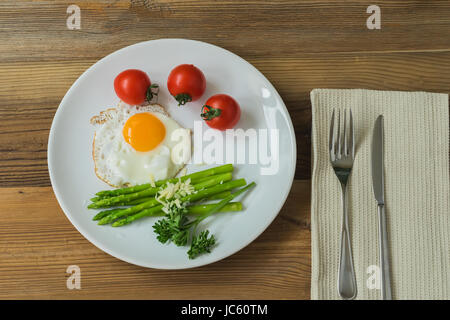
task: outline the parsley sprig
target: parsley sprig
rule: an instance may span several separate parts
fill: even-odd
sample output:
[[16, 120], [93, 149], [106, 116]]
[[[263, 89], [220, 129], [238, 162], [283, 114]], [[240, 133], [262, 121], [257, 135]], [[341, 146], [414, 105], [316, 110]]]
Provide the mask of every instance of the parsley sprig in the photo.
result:
[[211, 248], [216, 244], [214, 235], [209, 236], [208, 238], [209, 232], [209, 230], [203, 230], [198, 236], [194, 236], [191, 243], [191, 246], [187, 253], [190, 259], [194, 259], [197, 256], [204, 253], [209, 253], [211, 252]]
[[239, 195], [253, 187], [256, 184], [253, 182], [229, 195], [219, 202], [208, 211], [194, 219], [189, 219], [187, 216], [187, 210], [184, 203], [181, 207], [174, 205], [169, 206], [168, 211], [164, 218], [157, 221], [153, 226], [154, 231], [157, 235], [157, 239], [162, 243], [172, 242], [178, 246], [186, 246], [191, 238], [190, 248], [187, 253], [190, 259], [194, 259], [199, 255], [205, 253], [209, 253], [216, 242], [214, 235], [209, 235], [209, 230], [201, 231], [197, 236], [196, 230], [200, 222], [221, 209], [232, 200]]

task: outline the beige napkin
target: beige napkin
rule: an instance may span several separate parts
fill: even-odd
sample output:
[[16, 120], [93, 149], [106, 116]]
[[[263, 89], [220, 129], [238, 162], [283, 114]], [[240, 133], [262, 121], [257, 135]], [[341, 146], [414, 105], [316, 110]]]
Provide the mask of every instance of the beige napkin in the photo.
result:
[[342, 212], [339, 183], [329, 162], [328, 145], [329, 127], [333, 108], [352, 108], [356, 138], [356, 156], [349, 184], [349, 206], [350, 228], [358, 291], [357, 299], [381, 299], [380, 291], [377, 287], [376, 269], [379, 264], [378, 249], [377, 208], [373, 193], [370, 169], [370, 150], [374, 121], [379, 114], [384, 114], [385, 142], [385, 195], [388, 232], [390, 240], [393, 299], [450, 299], [450, 212], [449, 163], [449, 118], [448, 95], [422, 92], [400, 92], [353, 89], [346, 90], [316, 89], [311, 92], [312, 110], [313, 167], [312, 178], [312, 272], [311, 299], [339, 299], [337, 292], [337, 276]]

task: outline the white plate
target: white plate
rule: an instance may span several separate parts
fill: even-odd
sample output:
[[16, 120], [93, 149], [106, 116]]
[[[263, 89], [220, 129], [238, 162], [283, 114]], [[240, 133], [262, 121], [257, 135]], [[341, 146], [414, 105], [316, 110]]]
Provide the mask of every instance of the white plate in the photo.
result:
[[[165, 269], [178, 269], [196, 267], [220, 260], [238, 251], [250, 243], [263, 232], [278, 214], [290, 190], [294, 175], [296, 159], [296, 143], [292, 123], [284, 103], [270, 82], [253, 66], [238, 56], [222, 48], [202, 42], [178, 39], [163, 39], [139, 43], [119, 50], [100, 60], [83, 73], [67, 92], [55, 114], [50, 133], [48, 147], [48, 164], [52, 186], [61, 207], [68, 218], [81, 234], [100, 249], [124, 261], [146, 267]], [[97, 210], [86, 210], [87, 201], [99, 190], [108, 189], [107, 185], [96, 177], [91, 154], [94, 129], [89, 122], [90, 118], [108, 107], [115, 106], [119, 101], [113, 89], [113, 80], [118, 73], [129, 68], [138, 68], [148, 73], [153, 83], [160, 84], [159, 103], [165, 106], [174, 119], [186, 128], [193, 128], [193, 121], [198, 120], [202, 102], [215, 93], [231, 94], [241, 105], [242, 115], [237, 128], [277, 128], [279, 133], [279, 169], [277, 175], [260, 175], [262, 164], [236, 164], [235, 177], [245, 177], [247, 182], [255, 181], [258, 185], [241, 199], [245, 208], [243, 212], [218, 214], [205, 220], [207, 227], [217, 238], [217, 245], [211, 253], [189, 260], [186, 253], [187, 249], [178, 247], [172, 244], [163, 245], [156, 240], [152, 227], [156, 218], [145, 218], [123, 227], [99, 226], [92, 219]], [[203, 71], [207, 80], [207, 88], [201, 102], [192, 103], [180, 108], [166, 90], [167, 76], [172, 68], [183, 63], [192, 63]], [[188, 166], [188, 172], [203, 170], [204, 166], [192, 164]]]

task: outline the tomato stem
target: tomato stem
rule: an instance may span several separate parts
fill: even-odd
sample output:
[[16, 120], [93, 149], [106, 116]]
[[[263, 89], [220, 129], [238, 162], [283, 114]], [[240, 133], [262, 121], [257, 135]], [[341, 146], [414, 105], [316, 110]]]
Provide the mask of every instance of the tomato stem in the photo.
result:
[[220, 116], [222, 110], [220, 109], [214, 108], [210, 106], [206, 105], [205, 104], [202, 108], [202, 110], [201, 117], [206, 121], [211, 120], [219, 116]]
[[178, 102], [179, 103], [178, 106], [184, 105], [188, 102], [192, 101], [192, 96], [186, 93], [181, 93], [174, 96], [174, 97]]
[[153, 88], [157, 88], [160, 87], [156, 84], [151, 84], [148, 88], [146, 92], [146, 100], [150, 103], [153, 98], [156, 94], [157, 97], [158, 93], [153, 93], [152, 90]]

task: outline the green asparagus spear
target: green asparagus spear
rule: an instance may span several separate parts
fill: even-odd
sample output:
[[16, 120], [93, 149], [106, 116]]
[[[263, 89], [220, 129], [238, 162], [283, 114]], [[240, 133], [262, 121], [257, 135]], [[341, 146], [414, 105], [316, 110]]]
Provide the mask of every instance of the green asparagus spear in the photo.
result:
[[214, 213], [226, 206], [230, 201], [239, 195], [250, 189], [256, 185], [256, 183], [255, 182], [251, 182], [251, 183], [226, 197], [222, 200], [216, 204], [215, 204], [207, 211], [202, 216], [197, 219], [201, 221], [209, 216], [209, 215]]
[[[140, 195], [144, 194], [155, 193], [152, 195], [146, 196], [142, 198], [132, 199], [135, 195], [135, 193], [126, 194], [126, 198], [123, 194], [125, 200], [115, 203], [114, 202], [114, 206], [127, 206], [139, 204], [147, 201], [154, 197], [161, 187], [152, 188], [146, 189], [146, 193], [141, 193]], [[98, 197], [91, 198], [91, 201], [95, 203], [101, 200], [105, 200], [104, 202], [94, 204], [90, 204], [91, 208], [98, 206], [102, 208], [107, 208], [113, 206], [113, 205], [102, 205], [102, 203], [107, 203], [116, 200], [111, 200], [113, 197], [104, 196], [106, 197], [96, 196]], [[218, 174], [219, 175], [214, 175], [204, 178], [198, 179], [194, 179], [191, 183], [192, 185], [206, 182], [214, 178], [214, 179], [224, 175]], [[221, 199], [227, 195], [223, 195], [221, 198], [220, 194], [217, 199]], [[148, 191], [151, 189], [154, 191], [152, 192]], [[105, 199], [111, 199], [106, 201]], [[227, 196], [230, 193], [228, 192]]]
[[[134, 216], [129, 216], [121, 218], [115, 221], [112, 225], [114, 227], [118, 227], [123, 226], [130, 223], [135, 220], [143, 217], [156, 216], [161, 216], [165, 214], [162, 210], [162, 205], [145, 210], [149, 210], [144, 214], [146, 215], [141, 215], [136, 218], [130, 218]], [[187, 215], [201, 215], [210, 210], [216, 204], [208, 204], [204, 205], [193, 205], [187, 207]], [[242, 202], [230, 202], [225, 206], [216, 212], [235, 212], [242, 211]]]
[[[225, 185], [227, 182], [220, 184], [222, 182], [227, 181], [229, 183], [234, 181], [230, 181], [232, 177], [230, 173], [226, 173], [221, 175], [217, 175], [205, 182], [194, 185], [194, 189], [198, 191], [181, 199], [181, 201], [192, 201], [207, 197], [212, 195], [223, 191], [227, 191], [231, 189], [222, 188], [216, 189], [217, 191], [208, 193], [207, 189], [208, 190]], [[101, 225], [107, 224], [112, 222], [118, 218], [132, 214], [140, 211], [146, 209], [156, 206], [160, 204], [155, 198], [148, 201], [129, 208], [127, 208], [104, 217], [97, 224]], [[198, 195], [204, 195], [199, 197]]]
[[[224, 191], [228, 191], [238, 187], [244, 186], [246, 183], [245, 179], [238, 179], [230, 181], [199, 191], [196, 193], [187, 196], [181, 199], [182, 202], [187, 202], [185, 201], [193, 202], [197, 201], [201, 199]], [[163, 205], [158, 209], [156, 209], [156, 206], [151, 207], [144, 210], [138, 210], [136, 214], [132, 215], [127, 214], [119, 213], [113, 214], [104, 218], [105, 219], [104, 223], [99, 223], [103, 221], [101, 219], [98, 224], [105, 224], [109, 223], [118, 218], [123, 216], [128, 215], [125, 219], [122, 219], [113, 224], [113, 226], [122, 226], [136, 220], [147, 216], [152, 215], [162, 209]]]
[[[146, 202], [150, 200], [155, 197], [144, 197], [146, 198], [141, 198], [133, 200], [133, 201], [116, 204], [116, 206], [131, 206], [139, 204]], [[230, 191], [226, 191], [211, 196], [211, 197], [203, 199], [206, 201], [211, 200], [223, 199], [227, 196], [231, 194], [231, 192]]]
[[[152, 188], [131, 194], [125, 194], [113, 197], [106, 198], [90, 204], [88, 208], [92, 209], [105, 208], [120, 204], [125, 204], [134, 200], [141, 198], [153, 196], [156, 194], [153, 187]], [[232, 172], [227, 172], [229, 173], [225, 173], [212, 176], [210, 178], [199, 183], [193, 184], [195, 189], [198, 190], [202, 188], [206, 188], [219, 183], [222, 181], [226, 181], [231, 180], [232, 176]]]
[[123, 209], [121, 208], [117, 208], [115, 209], [105, 210], [100, 212], [93, 217], [93, 219], [94, 221], [102, 219], [102, 218], [111, 214], [113, 214]]
[[[205, 204], [203, 205], [192, 205], [187, 207], [188, 211], [188, 214], [197, 215], [201, 215], [209, 211], [212, 207], [216, 205], [217, 204]], [[242, 203], [240, 202], [229, 202], [229, 203], [218, 211], [219, 212], [227, 212], [242, 211]]]
[[[155, 182], [156, 187], [159, 187], [168, 182], [174, 183], [180, 179], [184, 181], [190, 178], [192, 182], [195, 179], [199, 180], [213, 175], [225, 173], [233, 171], [233, 165], [231, 164], [224, 165], [208, 169], [190, 174], [177, 178], [161, 180]], [[104, 197], [108, 196], [109, 197], [138, 192], [148, 189], [152, 187], [150, 183], [130, 187], [122, 188], [118, 189], [101, 191], [96, 193], [97, 196]]]
[[232, 193], [229, 191], [225, 191], [215, 194], [211, 195], [210, 197], [204, 198], [205, 201], [214, 200], [223, 199]]
[[[95, 216], [94, 216], [93, 220], [99, 220], [108, 215], [113, 214], [122, 210], [124, 209], [122, 208], [115, 208], [117, 209], [113, 209], [105, 210], [100, 212]], [[220, 193], [216, 194], [204, 199], [205, 201], [210, 200], [224, 199], [226, 197], [232, 193], [229, 191], [225, 191]], [[137, 199], [126, 204], [119, 204], [116, 206], [135, 205], [140, 204], [148, 201], [152, 199], [154, 197], [146, 197], [148, 198], [143, 198]], [[196, 211], [197, 207], [202, 207], [210, 205], [209, 204], [207, 205], [200, 205], [190, 206], [191, 209]], [[238, 211], [242, 209], [237, 209], [239, 210], [228, 210], [231, 211]]]

